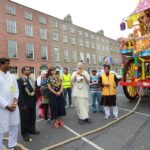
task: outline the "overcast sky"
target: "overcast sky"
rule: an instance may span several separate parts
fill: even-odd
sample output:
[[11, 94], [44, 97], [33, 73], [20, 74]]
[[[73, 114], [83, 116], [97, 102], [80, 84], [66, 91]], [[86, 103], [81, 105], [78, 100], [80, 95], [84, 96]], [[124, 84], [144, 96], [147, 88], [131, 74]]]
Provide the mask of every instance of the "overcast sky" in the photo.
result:
[[55, 17], [62, 19], [69, 13], [72, 17], [73, 24], [95, 32], [99, 31], [99, 30], [103, 29], [104, 31], [105, 36], [115, 39], [122, 36], [127, 36], [128, 31], [120, 31], [120, 24], [123, 18], [129, 16], [136, 7], [139, 0], [12, 0], [14, 1], [29, 7], [40, 11]]

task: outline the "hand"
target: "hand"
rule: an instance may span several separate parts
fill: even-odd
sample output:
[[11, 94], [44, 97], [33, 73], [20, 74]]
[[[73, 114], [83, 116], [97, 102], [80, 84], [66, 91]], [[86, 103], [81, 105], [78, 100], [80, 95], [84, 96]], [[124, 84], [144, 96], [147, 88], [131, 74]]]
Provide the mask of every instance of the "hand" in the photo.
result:
[[16, 107], [16, 106], [12, 104], [10, 105], [9, 105], [5, 107], [8, 111], [13, 112], [11, 111], [15, 111]]
[[61, 91], [60, 91], [55, 94], [58, 96], [62, 95], [61, 94]]

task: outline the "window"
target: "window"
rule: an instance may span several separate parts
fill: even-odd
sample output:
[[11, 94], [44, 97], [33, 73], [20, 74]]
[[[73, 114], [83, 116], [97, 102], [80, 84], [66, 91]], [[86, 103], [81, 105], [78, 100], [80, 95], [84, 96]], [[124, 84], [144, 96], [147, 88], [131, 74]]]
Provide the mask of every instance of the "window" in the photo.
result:
[[12, 15], [16, 15], [16, 9], [10, 6], [7, 6], [6, 10], [7, 8], [7, 13]]
[[63, 24], [62, 26], [62, 30], [66, 30], [67, 29], [66, 25]]
[[56, 41], [58, 41], [58, 32], [54, 31], [52, 33], [52, 39]]
[[26, 46], [26, 57], [29, 59], [34, 59], [34, 45], [30, 43], [27, 43]]
[[64, 49], [64, 61], [67, 62], [69, 61], [69, 58], [68, 49]]
[[47, 47], [46, 45], [41, 45], [40, 49], [41, 51], [41, 59], [44, 60], [48, 60], [48, 56]]
[[30, 20], [32, 20], [32, 13], [26, 12], [24, 14], [24, 18]]
[[94, 54], [92, 54], [93, 64], [96, 64], [96, 55]]
[[100, 44], [97, 44], [97, 50], [100, 50]]
[[55, 48], [53, 49], [54, 55], [54, 61], [59, 61], [59, 48]]
[[43, 16], [39, 16], [39, 23], [44, 24], [46, 24], [46, 18]]
[[73, 50], [72, 53], [72, 60], [73, 62], [77, 62], [77, 54], [75, 50]]
[[17, 50], [17, 41], [13, 40], [8, 40], [8, 57], [11, 58], [17, 58], [18, 57]]
[[90, 54], [91, 53], [87, 53], [87, 63], [91, 64], [89, 63], [91, 63]]
[[80, 29], [78, 32], [79, 35], [82, 35], [82, 31]]
[[50, 22], [50, 26], [57, 27], [57, 22], [55, 20], [51, 20]]
[[44, 28], [40, 29], [40, 39], [46, 40], [47, 38], [47, 34], [46, 29], [42, 29]]
[[82, 38], [79, 38], [79, 46], [83, 46], [83, 42]]
[[80, 61], [84, 63], [84, 53], [82, 52], [80, 52]]
[[85, 43], [85, 47], [87, 47], [88, 49], [89, 45], [89, 42], [86, 38]]
[[35, 72], [34, 67], [30, 67], [30, 72], [31, 72], [30, 76], [32, 80], [35, 80]]
[[85, 33], [85, 37], [88, 37], [88, 33], [86, 31]]
[[98, 36], [96, 37], [97, 41], [99, 41], [99, 37]]
[[91, 48], [94, 49], [95, 49], [95, 45], [93, 40], [91, 43]]
[[106, 51], [109, 52], [109, 48], [110, 47], [106, 46]]
[[25, 26], [25, 35], [28, 36], [33, 37], [33, 29], [32, 25], [28, 25], [30, 24], [26, 25]]
[[16, 21], [14, 20], [7, 20], [7, 32], [12, 33], [16, 33]]
[[70, 41], [72, 45], [73, 43], [75, 46], [75, 37], [70, 37]]
[[94, 39], [94, 35], [92, 33], [91, 35], [91, 39]]
[[63, 36], [63, 42], [67, 43], [68, 42], [67, 37], [67, 35], [65, 33]]
[[10, 71], [11, 74], [12, 72], [13, 76], [14, 74], [17, 79], [18, 77], [18, 71], [17, 67], [11, 66]]
[[73, 27], [70, 27], [70, 30], [73, 34], [75, 31]]

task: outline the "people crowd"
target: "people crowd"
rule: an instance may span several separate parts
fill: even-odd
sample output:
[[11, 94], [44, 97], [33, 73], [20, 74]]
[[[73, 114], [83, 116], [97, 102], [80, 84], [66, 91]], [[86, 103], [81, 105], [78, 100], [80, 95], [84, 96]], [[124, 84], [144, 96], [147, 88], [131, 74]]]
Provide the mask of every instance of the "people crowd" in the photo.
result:
[[46, 123], [52, 123], [55, 128], [59, 128], [64, 126], [63, 118], [66, 114], [68, 108], [75, 108], [78, 121], [79, 125], [90, 124], [92, 123], [89, 113], [90, 109], [90, 99], [92, 104], [91, 109], [94, 114], [98, 111], [105, 114], [105, 119], [107, 119], [111, 116], [110, 111], [110, 107], [112, 107], [114, 119], [118, 119], [118, 110], [116, 96], [116, 88], [119, 80], [117, 78], [115, 74], [110, 72], [110, 66], [105, 64], [103, 74], [98, 74], [96, 68], [92, 68], [91, 75], [84, 69], [84, 65], [81, 61], [77, 64], [76, 69], [73, 73], [69, 73], [68, 68], [64, 68], [62, 75], [57, 74], [55, 67], [51, 67], [47, 70], [41, 70], [40, 75], [34, 83], [30, 77], [31, 73], [30, 66], [24, 66], [21, 71], [22, 71], [22, 75], [16, 80], [14, 76], [9, 72], [10, 66], [10, 60], [6, 58], [0, 58], [0, 116], [2, 117], [0, 121], [0, 150], [2, 149], [2, 145], [4, 133], [9, 132], [9, 137], [8, 148], [12, 148], [16, 147], [19, 127], [20, 123], [21, 130], [21, 134], [24, 140], [29, 142], [32, 141], [31, 134], [41, 134], [36, 128], [36, 104], [38, 104], [38, 109], [39, 117], [44, 119]]

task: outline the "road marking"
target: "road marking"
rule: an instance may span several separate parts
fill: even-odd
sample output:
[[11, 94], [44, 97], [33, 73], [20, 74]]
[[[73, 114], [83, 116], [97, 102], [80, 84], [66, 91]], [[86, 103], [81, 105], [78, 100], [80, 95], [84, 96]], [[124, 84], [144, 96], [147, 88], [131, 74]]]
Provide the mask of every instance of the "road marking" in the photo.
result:
[[[95, 148], [95, 149], [100, 150], [104, 150], [104, 149], [100, 147], [86, 138], [84, 137], [80, 138], [87, 143]], [[65, 124], [64, 127], [65, 128], [77, 136], [79, 136], [81, 135], [67, 126]], [[36, 120], [36, 122], [39, 122], [45, 119], [38, 119], [40, 120]]]
[[[150, 115], [148, 114], [137, 112], [134, 113], [144, 116], [150, 117]], [[119, 107], [119, 109], [126, 111], [132, 111], [130, 109], [126, 109]]]
[[[95, 149], [100, 150], [104, 150], [104, 149], [100, 147], [86, 138], [84, 137], [80, 138], [87, 143], [95, 148]], [[65, 128], [77, 136], [80, 136], [80, 134], [68, 127], [69, 126], [64, 125]]]

